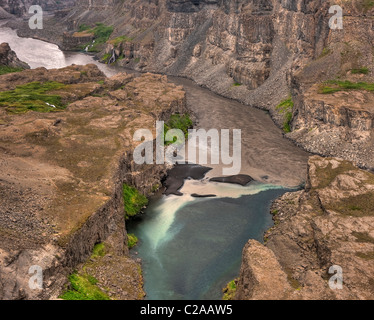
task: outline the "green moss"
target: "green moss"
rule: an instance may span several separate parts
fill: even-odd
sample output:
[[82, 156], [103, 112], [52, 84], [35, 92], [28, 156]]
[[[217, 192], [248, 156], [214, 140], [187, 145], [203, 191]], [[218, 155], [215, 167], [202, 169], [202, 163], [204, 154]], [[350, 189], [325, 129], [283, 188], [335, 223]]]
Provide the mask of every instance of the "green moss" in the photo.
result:
[[112, 55], [109, 53], [105, 54], [104, 54], [101, 60], [106, 63], [108, 63], [108, 62]]
[[[114, 28], [113, 26], [107, 26], [102, 23], [96, 23], [96, 27], [92, 28], [90, 28], [85, 25], [81, 25], [79, 31], [87, 31], [89, 33], [93, 33], [94, 35], [95, 41], [92, 45], [88, 50], [90, 52], [99, 52], [100, 50], [100, 46], [101, 46], [107, 42], [110, 36], [113, 32]], [[86, 44], [81, 46], [81, 48], [86, 48], [88, 44]], [[82, 30], [81, 29], [82, 26]]]
[[350, 81], [346, 80], [345, 81], [337, 80], [332, 80], [325, 82], [319, 87], [319, 91], [318, 92], [322, 94], [330, 94], [341, 91], [358, 90], [374, 91], [374, 83], [370, 83], [362, 82], [354, 83]]
[[161, 186], [157, 183], [153, 185], [151, 191], [153, 193], [157, 191], [160, 187]]
[[53, 94], [48, 94], [49, 91], [60, 89], [65, 87], [65, 85], [57, 82], [50, 81], [45, 83], [33, 82], [23, 85], [17, 86], [16, 89], [8, 91], [0, 92], [0, 107], [5, 107], [8, 112], [15, 113], [25, 113], [31, 110], [39, 112], [46, 112], [57, 111], [65, 108], [61, 101], [61, 96]]
[[290, 126], [292, 118], [294, 104], [292, 100], [292, 97], [289, 97], [289, 98], [282, 101], [281, 102], [276, 108], [276, 109], [279, 113], [284, 115], [284, 118], [283, 129], [285, 133], [291, 132], [291, 126]]
[[127, 220], [128, 218], [136, 215], [140, 212], [142, 208], [148, 204], [148, 199], [137, 190], [137, 189], [126, 184], [124, 184], [123, 187], [123, 195], [125, 207], [125, 216]]
[[237, 289], [237, 279], [233, 279], [235, 280], [230, 281], [227, 285], [223, 290], [224, 295], [223, 296], [223, 300], [234, 300], [236, 291]]
[[354, 74], [367, 74], [369, 73], [369, 69], [366, 67], [361, 67], [363, 68], [353, 69], [352, 68], [351, 73]]
[[93, 259], [97, 257], [101, 257], [105, 255], [106, 253], [105, 244], [103, 243], [99, 243], [94, 246], [93, 252], [91, 256], [92, 260]]
[[19, 72], [25, 69], [22, 68], [15, 68], [7, 66], [1, 65], [0, 66], [0, 75], [16, 72]]
[[238, 87], [242, 85], [242, 84], [238, 82], [234, 82], [233, 87]]
[[62, 294], [59, 298], [66, 300], [110, 300], [109, 296], [95, 285], [99, 282], [94, 277], [87, 275], [81, 275], [74, 273], [69, 276], [69, 280], [71, 289]]
[[79, 26], [78, 31], [81, 32], [86, 31], [91, 29], [88, 25], [84, 24], [83, 24]]
[[136, 234], [128, 234], [128, 248], [130, 249], [137, 245], [138, 241], [138, 238], [134, 235]]
[[[164, 132], [166, 136], [167, 131], [171, 130], [172, 129], [180, 129], [184, 133], [186, 140], [188, 137], [188, 129], [192, 128], [193, 124], [193, 123], [189, 115], [190, 114], [179, 115], [181, 114], [175, 114], [170, 117], [169, 121], [164, 124]], [[165, 145], [171, 144], [176, 141], [175, 137], [173, 142], [169, 141], [165, 141]]]

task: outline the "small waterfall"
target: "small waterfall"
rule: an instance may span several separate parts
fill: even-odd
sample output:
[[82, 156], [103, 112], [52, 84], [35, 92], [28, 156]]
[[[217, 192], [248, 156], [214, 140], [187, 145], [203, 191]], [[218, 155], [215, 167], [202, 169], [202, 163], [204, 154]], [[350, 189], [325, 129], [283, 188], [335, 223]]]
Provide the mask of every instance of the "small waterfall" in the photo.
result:
[[111, 58], [109, 59], [108, 64], [111, 64], [115, 62], [116, 60], [116, 58], [115, 49], [113, 49]]

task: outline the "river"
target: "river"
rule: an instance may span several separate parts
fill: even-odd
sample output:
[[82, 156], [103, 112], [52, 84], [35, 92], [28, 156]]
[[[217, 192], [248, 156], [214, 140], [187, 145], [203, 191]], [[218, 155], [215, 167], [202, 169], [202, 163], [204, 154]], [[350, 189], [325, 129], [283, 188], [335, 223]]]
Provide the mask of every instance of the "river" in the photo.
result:
[[[238, 102], [224, 98], [196, 85], [190, 80], [170, 76], [170, 81], [182, 86], [186, 89], [188, 106], [198, 118], [196, 129], [242, 129], [242, 166], [241, 173], [250, 175], [257, 181], [244, 186], [208, 182], [207, 178], [220, 175], [222, 165], [212, 165], [212, 169], [202, 181], [187, 180], [181, 190], [183, 197], [158, 195], [152, 198], [146, 212], [128, 225], [129, 232], [136, 234], [139, 239], [139, 245], [133, 249], [131, 253], [142, 259], [145, 289], [148, 299], [220, 299], [222, 295], [222, 287], [229, 281], [238, 276], [240, 266], [242, 249], [249, 238], [262, 241], [263, 234], [273, 223], [269, 209], [273, 199], [303, 183], [306, 172], [308, 153], [301, 150], [284, 138], [280, 129], [276, 127], [266, 112], [243, 105]], [[0, 28], [0, 43], [8, 42], [20, 59], [26, 62], [32, 67], [59, 68], [73, 64], [95, 63], [108, 77], [125, 70], [102, 64], [89, 55], [75, 52], [62, 52], [56, 45], [29, 38], [19, 38], [13, 30], [6, 28]], [[191, 193], [215, 194], [216, 198], [193, 198]]]

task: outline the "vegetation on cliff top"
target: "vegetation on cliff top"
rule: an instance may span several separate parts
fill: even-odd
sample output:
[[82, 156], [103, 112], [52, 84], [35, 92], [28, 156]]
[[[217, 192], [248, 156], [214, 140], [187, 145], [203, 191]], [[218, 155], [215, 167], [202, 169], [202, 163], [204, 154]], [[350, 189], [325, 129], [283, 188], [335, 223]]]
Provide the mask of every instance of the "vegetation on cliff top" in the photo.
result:
[[360, 67], [362, 68], [352, 69], [351, 72], [353, 74], [367, 74], [369, 73], [369, 69], [366, 67]]
[[66, 85], [53, 81], [43, 83], [37, 82], [33, 82], [23, 85], [18, 86], [13, 90], [0, 92], [0, 107], [5, 107], [8, 112], [15, 113], [25, 113], [31, 110], [39, 112], [49, 112], [64, 109], [64, 106], [61, 101], [61, 97], [58, 95], [47, 93], [50, 91], [63, 88]]
[[[114, 28], [113, 26], [106, 26], [105, 24], [101, 23], [96, 23], [96, 27], [92, 28], [84, 24], [79, 26], [79, 32], [81, 32], [90, 33], [94, 35], [95, 41], [88, 49], [89, 52], [99, 52], [100, 50], [100, 45], [102, 45], [107, 42], [109, 38], [113, 32]], [[86, 44], [81, 47], [85, 48], [90, 44]]]
[[[84, 267], [81, 273], [75, 272], [68, 277], [70, 284], [69, 289], [60, 296], [61, 299], [68, 300], [110, 300], [109, 296], [104, 292], [97, 286], [98, 280], [94, 277], [86, 272]], [[103, 257], [106, 253], [105, 245], [104, 243], [100, 243], [95, 245], [90, 259], [93, 260], [99, 257]]]
[[120, 36], [113, 39], [107, 42], [110, 42], [108, 43], [115, 45], [113, 46], [118, 46], [120, 43], [125, 42], [130, 42], [134, 40], [134, 38], [129, 37], [125, 35], [121, 36]]
[[97, 286], [98, 280], [92, 276], [87, 274], [83, 275], [76, 274], [78, 273], [74, 273], [69, 276], [69, 280], [71, 288], [59, 297], [65, 300], [110, 300], [109, 296], [105, 293], [99, 288]]
[[25, 69], [21, 68], [17, 68], [1, 65], [0, 66], [0, 75], [16, 72], [19, 72]]
[[294, 104], [291, 97], [289, 97], [289, 98], [282, 101], [281, 102], [276, 108], [276, 110], [280, 113], [284, 115], [283, 131], [287, 133], [292, 131], [290, 125], [292, 118]]
[[374, 83], [359, 82], [355, 83], [347, 80], [343, 81], [339, 80], [331, 80], [323, 83], [319, 88], [318, 92], [322, 94], [330, 94], [341, 91], [358, 90], [364, 90], [372, 92], [374, 91]]
[[233, 279], [235, 280], [230, 281], [227, 285], [223, 290], [224, 295], [223, 296], [223, 300], [234, 300], [237, 287], [237, 283], [238, 279]]
[[[171, 129], [178, 129], [182, 130], [184, 134], [186, 139], [188, 138], [188, 129], [189, 129], [193, 126], [193, 122], [190, 117], [190, 115], [186, 113], [182, 115], [178, 114], [171, 115], [169, 121], [164, 124], [164, 134], [166, 135], [167, 131]], [[165, 145], [167, 145], [171, 144], [176, 141], [175, 137], [173, 142], [165, 140]]]
[[125, 208], [125, 215], [126, 219], [127, 219], [136, 215], [140, 212], [142, 208], [148, 204], [148, 199], [137, 190], [137, 189], [126, 184], [124, 184], [123, 187], [123, 196]]

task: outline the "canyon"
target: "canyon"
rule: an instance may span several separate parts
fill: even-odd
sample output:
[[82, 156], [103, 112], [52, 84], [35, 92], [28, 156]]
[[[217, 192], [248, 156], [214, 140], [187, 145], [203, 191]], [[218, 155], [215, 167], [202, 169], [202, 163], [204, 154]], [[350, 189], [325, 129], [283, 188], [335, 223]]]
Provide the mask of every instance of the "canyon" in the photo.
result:
[[[58, 85], [46, 92], [51, 95], [61, 97], [63, 107], [49, 104], [37, 112], [29, 112], [17, 104], [0, 107], [1, 176], [0, 181], [1, 207], [1, 261], [0, 298], [5, 299], [54, 299], [60, 295], [66, 281], [66, 276], [91, 257], [95, 244], [105, 243], [106, 254], [93, 264], [87, 267], [107, 289], [111, 298], [138, 299], [144, 296], [139, 263], [131, 259], [128, 252], [122, 189], [124, 183], [131, 184], [145, 194], [150, 194], [166, 172], [166, 166], [139, 166], [134, 163], [131, 154], [134, 148], [132, 139], [133, 127], [139, 126], [153, 128], [154, 120], [166, 120], [176, 112], [184, 112], [186, 107], [185, 94], [181, 88], [167, 82], [166, 77], [148, 74], [137, 77], [123, 73], [107, 79], [95, 65], [87, 65], [48, 70], [40, 68], [2, 75], [0, 79], [1, 93], [14, 93], [29, 86], [52, 85], [57, 78]], [[38, 265], [43, 268], [44, 290], [32, 290], [28, 285], [29, 274], [28, 270], [31, 265]]]
[[[286, 1], [254, 0], [149, 0], [118, 1], [114, 0], [76, 0], [62, 6], [53, 1], [39, 1], [51, 13], [45, 16], [44, 30], [30, 30], [27, 26], [27, 0], [15, 7], [11, 1], [1, 1], [0, 17], [9, 18], [9, 13], [18, 17], [6, 24], [17, 29], [20, 36], [37, 38], [58, 44], [63, 50], [80, 50], [81, 46], [92, 44], [94, 34], [80, 31], [81, 26], [94, 27], [97, 22], [113, 27], [113, 31], [107, 41], [98, 45], [95, 54], [104, 63], [108, 55], [116, 58], [115, 65], [141, 71], [184, 77], [222, 96], [241, 102], [244, 108], [250, 106], [266, 110], [278, 126], [284, 129], [286, 137], [307, 151], [330, 158], [311, 157], [308, 164], [305, 189], [284, 195], [274, 202], [272, 209], [276, 226], [266, 234], [266, 245], [251, 240], [244, 249], [242, 266], [235, 295], [236, 299], [372, 299], [374, 294], [372, 260], [373, 220], [371, 210], [358, 203], [370, 204], [372, 196], [372, 175], [369, 171], [374, 169], [373, 127], [374, 111], [373, 85], [374, 79], [373, 51], [374, 43], [373, 6], [362, 0], [329, 2], [320, 0], [306, 2], [301, 0]], [[52, 72], [61, 73], [71, 81], [90, 81], [89, 93], [75, 91], [67, 95], [79, 109], [85, 99], [100, 99], [91, 96], [104, 89], [96, 81], [114, 82], [126, 85], [124, 89], [108, 85], [110, 103], [123, 103], [128, 98], [116, 92], [143, 82], [162, 87], [170, 87], [162, 76], [144, 75], [138, 81], [130, 76], [107, 81], [92, 67], [74, 67], [70, 70]], [[38, 124], [40, 133], [30, 132], [30, 136], [17, 138], [37, 145], [40, 150], [28, 151], [39, 158], [44, 152], [43, 135], [57, 134], [52, 123], [54, 119], [49, 115]], [[98, 241], [111, 236], [109, 232], [89, 240], [85, 249], [72, 242], [75, 252], [73, 257], [54, 264], [72, 269], [72, 265], [82, 264]], [[345, 273], [345, 290], [332, 292], [327, 286], [328, 270], [333, 264], [341, 265]], [[148, 183], [146, 176], [159, 177], [163, 174], [154, 173], [131, 174], [130, 182], [146, 194], [159, 178], [152, 178]], [[2, 76], [7, 90], [12, 89], [11, 84], [23, 84], [21, 75], [33, 72], [29, 79], [48, 79], [47, 71], [26, 71], [19, 74]], [[344, 8], [343, 30], [329, 29], [329, 6], [337, 4]], [[181, 88], [173, 88], [177, 93], [178, 107], [164, 106], [168, 112], [186, 110]], [[88, 71], [90, 79], [71, 80], [70, 73], [75, 74]], [[8, 270], [17, 270], [17, 253], [5, 261], [15, 261]], [[140, 92], [148, 86], [139, 84], [135, 98], [147, 99]], [[11, 126], [27, 125], [33, 116], [27, 113], [24, 120]], [[58, 287], [62, 279], [51, 281], [51, 288]], [[116, 211], [120, 212], [121, 200], [112, 199], [116, 204]], [[138, 172], [143, 171], [127, 164], [127, 170]], [[13, 290], [10, 297], [15, 298], [24, 295]], [[42, 224], [39, 229], [49, 235], [48, 228]], [[3, 112], [2, 122], [8, 124], [8, 116]], [[64, 148], [72, 147], [75, 143], [65, 141]], [[131, 297], [142, 295], [141, 291], [129, 290], [135, 293]], [[151, 119], [163, 117], [160, 112]], [[88, 240], [93, 235], [81, 235]], [[121, 243], [127, 237], [121, 234]], [[119, 162], [114, 156], [111, 161]], [[119, 195], [118, 190], [110, 193]]]

